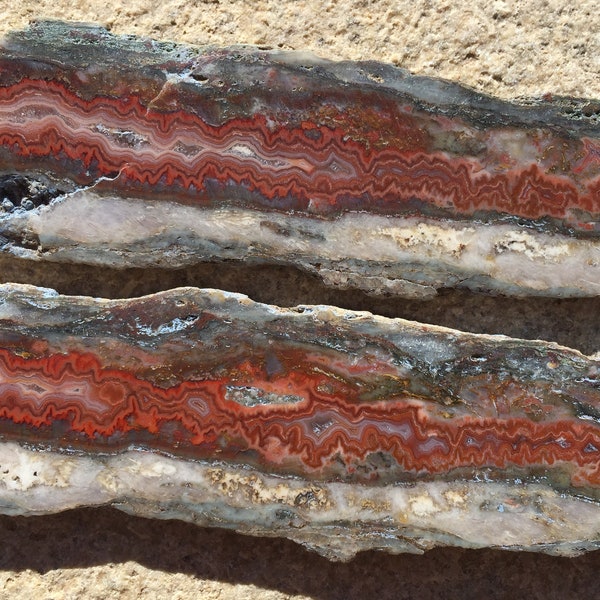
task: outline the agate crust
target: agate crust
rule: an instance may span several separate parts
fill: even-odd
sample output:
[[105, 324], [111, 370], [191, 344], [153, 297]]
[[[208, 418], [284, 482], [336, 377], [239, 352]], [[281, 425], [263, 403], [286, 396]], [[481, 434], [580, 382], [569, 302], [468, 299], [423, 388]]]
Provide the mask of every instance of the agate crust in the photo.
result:
[[[45, 288], [10, 283], [0, 286], [0, 512], [12, 515], [39, 514], [106, 503], [135, 514], [229, 528], [254, 535], [288, 537], [333, 559], [347, 560], [360, 551], [421, 552], [434, 546], [495, 547], [572, 555], [597, 548], [600, 538], [600, 394], [598, 358], [551, 342], [470, 333], [328, 306], [282, 307], [257, 303], [242, 295], [213, 289], [177, 288], [138, 298], [114, 300], [62, 294]], [[92, 279], [100, 267], [176, 269], [205, 262], [277, 265], [319, 275], [327, 286], [364, 290], [370, 294], [430, 299], [446, 287], [519, 296], [594, 297], [600, 289], [600, 155], [598, 103], [588, 99], [550, 98], [508, 103], [447, 82], [419, 77], [380, 63], [328, 62], [308, 55], [250, 48], [200, 48], [113, 35], [96, 26], [40, 21], [0, 42], [0, 255], [9, 273], [24, 265], [88, 265]]]

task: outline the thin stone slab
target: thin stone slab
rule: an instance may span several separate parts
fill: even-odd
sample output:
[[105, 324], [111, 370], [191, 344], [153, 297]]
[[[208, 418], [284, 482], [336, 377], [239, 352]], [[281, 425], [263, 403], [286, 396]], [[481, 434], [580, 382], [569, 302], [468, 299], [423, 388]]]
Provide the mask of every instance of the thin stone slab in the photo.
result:
[[375, 62], [329, 62], [309, 55], [243, 47], [203, 48], [114, 35], [97, 26], [38, 21], [27, 31], [10, 34], [0, 45], [0, 231], [0, 252], [32, 260], [124, 266], [165, 266], [177, 268], [204, 261], [241, 260], [254, 263], [293, 265], [321, 276], [329, 286], [363, 289], [374, 295], [433, 296], [439, 288], [456, 287], [518, 295], [593, 296], [600, 292], [600, 132], [597, 101], [547, 97], [510, 104], [444, 81], [410, 75], [406, 71]]
[[472, 334], [319, 305], [282, 309], [253, 302], [243, 295], [187, 287], [127, 301], [61, 296], [51, 290], [13, 284], [0, 287], [0, 510], [6, 514], [42, 514], [84, 505], [111, 504], [132, 513], [161, 518], [177, 518], [257, 535], [289, 537], [332, 558], [347, 559], [365, 549], [418, 552], [437, 545], [533, 550], [570, 555], [596, 548], [599, 540], [600, 436], [599, 360], [551, 343]]

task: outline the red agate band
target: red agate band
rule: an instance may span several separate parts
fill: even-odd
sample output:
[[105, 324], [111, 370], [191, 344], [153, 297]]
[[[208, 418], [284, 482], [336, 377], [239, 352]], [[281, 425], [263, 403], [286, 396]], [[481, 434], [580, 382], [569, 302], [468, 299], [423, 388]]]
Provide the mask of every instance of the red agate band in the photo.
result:
[[118, 452], [133, 445], [194, 459], [230, 461], [316, 480], [338, 478], [377, 483], [453, 474], [473, 477], [482, 468], [500, 469], [502, 479], [557, 469], [566, 472], [573, 487], [600, 488], [599, 363], [572, 351], [550, 344], [464, 334], [438, 328], [318, 307], [302, 313], [255, 304], [236, 295], [196, 290], [176, 290], [137, 300], [98, 303], [91, 300], [56, 296], [49, 298], [18, 286], [6, 287], [0, 358], [0, 433], [9, 439], [19, 425], [22, 442], [41, 443], [52, 433], [51, 444], [94, 452]]
[[[529, 467], [547, 468], [568, 466], [572, 485], [600, 487], [600, 430], [596, 424], [576, 419], [536, 420], [510, 415], [510, 400], [534, 413], [548, 409], [515, 382], [510, 383], [488, 380], [471, 390], [485, 403], [504, 404], [507, 415], [450, 418], [428, 398], [416, 400], [394, 396], [374, 402], [359, 402], [352, 392], [359, 384], [351, 379], [341, 385], [332, 375], [317, 374], [314, 366], [300, 361], [294, 372], [270, 380], [249, 361], [239, 369], [234, 378], [186, 381], [165, 390], [124, 370], [102, 368], [96, 357], [73, 352], [40, 359], [27, 359], [0, 352], [0, 418], [31, 427], [29, 442], [36, 441], [35, 430], [64, 421], [63, 444], [71, 439], [71, 445], [108, 451], [136, 444], [194, 458], [243, 461], [272, 472], [287, 471], [318, 480], [320, 473], [345, 478], [352, 477], [375, 482], [388, 479], [384, 464], [365, 473], [364, 461], [371, 455], [382, 454], [397, 462], [386, 466], [391, 471], [417, 476], [438, 475], [458, 469]], [[265, 398], [276, 398], [271, 405], [244, 406], [234, 399], [252, 397], [254, 392]], [[514, 397], [508, 400], [506, 390], [512, 386]]]
[[[595, 233], [600, 209], [600, 135], [595, 121], [558, 102], [525, 107], [493, 100], [457, 86], [408, 76], [402, 71], [372, 63], [358, 64], [300, 61], [300, 57], [243, 49], [203, 51], [185, 46], [170, 48], [123, 40], [100, 29], [61, 25], [62, 37], [45, 40], [52, 27], [44, 23], [6, 39], [0, 65], [0, 170], [42, 172], [82, 185], [109, 176], [111, 189], [212, 206], [225, 204], [325, 215], [354, 210], [385, 214], [442, 215], [460, 218], [551, 220], [572, 231]], [[381, 82], [368, 77], [368, 70], [382, 73]]]

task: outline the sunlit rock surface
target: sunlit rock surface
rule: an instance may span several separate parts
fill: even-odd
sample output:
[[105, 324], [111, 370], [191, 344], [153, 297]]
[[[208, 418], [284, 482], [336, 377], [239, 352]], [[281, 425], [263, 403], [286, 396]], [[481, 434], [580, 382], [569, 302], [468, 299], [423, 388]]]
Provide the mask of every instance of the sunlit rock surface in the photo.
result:
[[4, 196], [0, 227], [2, 253], [27, 259], [108, 265], [181, 267], [203, 261], [228, 260], [293, 265], [320, 275], [328, 285], [364, 289], [370, 293], [429, 297], [442, 287], [461, 287], [520, 295], [592, 296], [600, 292], [600, 142], [597, 101], [547, 97], [511, 105], [447, 82], [412, 76], [400, 69], [378, 63], [329, 62], [308, 55], [250, 48], [201, 48], [116, 36], [94, 26], [39, 22], [24, 32], [10, 34], [0, 46], [0, 196]]
[[182, 288], [138, 299], [115, 301], [63, 296], [32, 286], [7, 285], [0, 287], [0, 465], [0, 507], [5, 514], [39, 514], [77, 506], [109, 503], [133, 513], [231, 528], [251, 534], [289, 537], [333, 558], [348, 559], [359, 550], [420, 551], [436, 545], [491, 546], [571, 554], [594, 548], [598, 543], [600, 468], [600, 409], [599, 362], [555, 344], [473, 334], [321, 306], [282, 309], [253, 302], [244, 296], [217, 291]]
[[[45, 514], [77, 506], [109, 504], [137, 514], [229, 528], [256, 535], [289, 537], [331, 558], [348, 559], [363, 549], [419, 552], [436, 545], [485, 546], [574, 554], [598, 547], [600, 536], [600, 362], [554, 343], [473, 334], [325, 306], [281, 308], [222, 291], [181, 288], [127, 301], [59, 295], [48, 289], [9, 284], [0, 287], [0, 512], [15, 515]], [[108, 268], [154, 268], [163, 273], [209, 261], [297, 268], [320, 276], [328, 286], [364, 290], [371, 294], [427, 299], [446, 286], [516, 295], [595, 296], [600, 289], [600, 182], [598, 103], [553, 97], [508, 104], [446, 82], [416, 77], [380, 63], [330, 63], [311, 56], [250, 48], [200, 48], [115, 36], [95, 26], [41, 22], [0, 42], [0, 254], [6, 272], [27, 271], [30, 265], [89, 265], [88, 278], [101, 278]]]

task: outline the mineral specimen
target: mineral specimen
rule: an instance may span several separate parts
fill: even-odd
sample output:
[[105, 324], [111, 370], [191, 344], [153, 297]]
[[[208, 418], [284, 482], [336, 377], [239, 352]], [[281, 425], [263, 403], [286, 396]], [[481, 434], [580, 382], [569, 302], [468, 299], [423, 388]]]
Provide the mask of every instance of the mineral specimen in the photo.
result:
[[[111, 504], [132, 513], [223, 527], [257, 535], [289, 537], [332, 558], [347, 559], [363, 549], [418, 552], [436, 545], [487, 546], [572, 554], [600, 546], [600, 361], [554, 343], [475, 334], [323, 306], [276, 308], [226, 291], [179, 288], [139, 298], [118, 300], [61, 295], [48, 289], [9, 283], [0, 289], [0, 511], [6, 514], [40, 514], [82, 505]], [[246, 48], [206, 49], [115, 36], [95, 26], [40, 22], [0, 43], [0, 264], [87, 264], [92, 266], [177, 268], [203, 261], [242, 261], [300, 268], [320, 275], [329, 285], [362, 288], [370, 293], [426, 297], [451, 286], [521, 295], [586, 296], [600, 291], [600, 141], [596, 103], [559, 97], [514, 105], [378, 63], [331, 63], [307, 55]]]
[[282, 309], [255, 303], [244, 296], [217, 291], [182, 288], [134, 300], [113, 301], [60, 296], [50, 290], [9, 284], [0, 288], [0, 378], [0, 507], [8, 514], [44, 513], [81, 505], [108, 503], [138, 514], [223, 526], [254, 534], [287, 536], [334, 558], [349, 558], [360, 550], [419, 551], [437, 544], [505, 547], [570, 554], [598, 546], [600, 467], [600, 362], [554, 344], [472, 334], [320, 306]]
[[410, 75], [399, 69], [377, 63], [334, 63], [301, 54], [245, 48], [207, 49], [115, 36], [95, 26], [40, 22], [3, 40], [0, 59], [0, 169], [13, 189], [15, 173], [25, 178], [27, 193], [8, 198], [0, 227], [3, 253], [36, 260], [127, 266], [163, 265], [177, 267], [207, 260], [241, 260], [294, 265], [320, 275], [328, 284], [417, 297], [432, 296], [439, 287], [462, 287], [521, 295], [591, 296], [600, 292], [600, 140], [597, 102], [560, 98], [539, 100], [519, 105], [493, 99], [453, 84]]

